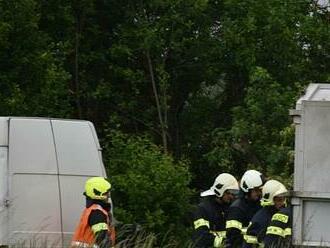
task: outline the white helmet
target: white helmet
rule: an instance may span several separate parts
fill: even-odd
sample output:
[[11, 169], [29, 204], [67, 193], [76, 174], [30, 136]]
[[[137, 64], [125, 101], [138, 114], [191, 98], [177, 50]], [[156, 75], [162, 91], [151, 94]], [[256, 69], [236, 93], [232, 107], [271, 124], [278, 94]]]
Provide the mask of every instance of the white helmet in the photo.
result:
[[235, 177], [230, 174], [226, 173], [221, 173], [223, 174], [219, 174], [217, 178], [215, 179], [214, 183], [209, 190], [202, 192], [201, 195], [202, 197], [206, 196], [215, 195], [218, 197], [222, 197], [225, 191], [228, 190], [238, 191], [239, 189], [238, 183]]
[[285, 195], [289, 192], [288, 191], [284, 185], [280, 182], [276, 180], [268, 180], [263, 187], [262, 192], [262, 205], [273, 205], [274, 203], [274, 197], [279, 196]]
[[247, 193], [250, 190], [257, 187], [261, 187], [262, 186], [264, 182], [262, 173], [258, 172], [260, 171], [252, 170], [247, 170], [244, 174], [241, 179], [240, 186], [243, 192]]

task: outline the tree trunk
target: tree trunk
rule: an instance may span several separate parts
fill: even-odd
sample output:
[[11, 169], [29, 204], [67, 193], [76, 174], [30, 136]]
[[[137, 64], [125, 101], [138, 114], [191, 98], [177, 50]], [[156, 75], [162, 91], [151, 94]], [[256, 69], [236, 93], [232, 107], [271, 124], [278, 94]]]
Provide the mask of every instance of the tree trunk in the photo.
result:
[[[167, 135], [167, 122], [166, 124], [167, 118], [167, 114], [166, 112], [167, 110], [165, 105], [164, 109], [165, 113], [164, 116], [165, 116], [163, 120], [162, 110], [159, 99], [159, 97], [155, 80], [154, 74], [154, 70], [152, 64], [149, 50], [146, 51], [146, 56], [148, 64], [148, 68], [152, 85], [154, 97], [155, 97], [156, 104], [159, 121], [161, 129], [162, 140], [164, 149], [165, 154], [166, 153], [168, 152]], [[165, 103], [166, 105], [166, 100]]]

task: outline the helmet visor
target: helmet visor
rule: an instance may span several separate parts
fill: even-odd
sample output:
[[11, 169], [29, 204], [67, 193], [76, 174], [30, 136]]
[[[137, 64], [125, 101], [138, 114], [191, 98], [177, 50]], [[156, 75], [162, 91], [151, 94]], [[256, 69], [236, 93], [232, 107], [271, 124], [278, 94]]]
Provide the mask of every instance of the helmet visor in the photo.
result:
[[213, 187], [211, 189], [201, 192], [200, 195], [202, 197], [208, 196], [215, 195], [215, 193]]
[[289, 192], [282, 192], [284, 193], [277, 194], [273, 197], [288, 197], [289, 196]]

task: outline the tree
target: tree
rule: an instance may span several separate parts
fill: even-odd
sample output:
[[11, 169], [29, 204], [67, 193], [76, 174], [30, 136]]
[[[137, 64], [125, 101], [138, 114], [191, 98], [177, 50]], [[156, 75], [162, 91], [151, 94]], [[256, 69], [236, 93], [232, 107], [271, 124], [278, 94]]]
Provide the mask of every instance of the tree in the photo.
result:
[[244, 99], [244, 104], [233, 109], [233, 126], [228, 130], [223, 130], [219, 129], [215, 131], [214, 148], [208, 155], [208, 159], [212, 164], [216, 163], [219, 167], [234, 173], [240, 175], [248, 168], [257, 168], [270, 175], [277, 175], [282, 174], [291, 175], [293, 160], [292, 154], [293, 142], [293, 129], [290, 125], [290, 119], [288, 114], [288, 110], [296, 100], [297, 94], [288, 87], [284, 87], [269, 76], [268, 72], [261, 68], [256, 68], [254, 72], [252, 73], [246, 95]]
[[[114, 4], [114, 9], [123, 16], [122, 21], [114, 31], [114, 42], [111, 48], [112, 73], [121, 84], [131, 88], [132, 92], [128, 99], [135, 99], [129, 115], [134, 116], [132, 125], [141, 130], [151, 132], [157, 142], [161, 143], [165, 149], [170, 151], [179, 157], [183, 130], [181, 129], [180, 116], [183, 110], [183, 106], [190, 95], [198, 90], [202, 82], [209, 84], [215, 83], [218, 79], [217, 70], [207, 66], [215, 62], [216, 41], [212, 38], [209, 27], [210, 19], [207, 14], [207, 1], [151, 1], [147, 2], [130, 1]], [[144, 119], [142, 127], [141, 122], [133, 124], [136, 119]]]
[[1, 91], [0, 109], [2, 115], [23, 115], [27, 116], [32, 115], [62, 117], [69, 116], [71, 112], [70, 100], [66, 83], [70, 76], [62, 67], [62, 58], [57, 56], [56, 45], [50, 40], [46, 34], [38, 29], [39, 15], [39, 10], [38, 5], [35, 1], [29, 0], [21, 0], [17, 1], [0, 1], [0, 12], [2, 13], [0, 17], [0, 65], [1, 69], [0, 73]]
[[[293, 130], [291, 126], [291, 121], [288, 117], [288, 109], [293, 107], [303, 88], [310, 82], [325, 82], [329, 76], [329, 72], [324, 72], [324, 67], [329, 64], [329, 59], [326, 54], [329, 49], [328, 45], [324, 44], [323, 39], [329, 39], [330, 32], [326, 30], [328, 25], [325, 20], [324, 15], [308, 1], [303, 1], [295, 3], [288, 2], [284, 4], [276, 1], [270, 1], [266, 3], [259, 1], [235, 2], [226, 0], [222, 31], [224, 55], [227, 55], [229, 65], [242, 70], [244, 76], [239, 84], [237, 80], [227, 81], [235, 75], [230, 76], [231, 70], [225, 70], [229, 75], [224, 79], [228, 87], [225, 94], [230, 102], [228, 106], [225, 101], [223, 106], [230, 118], [227, 127], [220, 126], [214, 133], [214, 147], [207, 156], [211, 163], [240, 175], [248, 167], [260, 168], [271, 175], [284, 174], [289, 177], [292, 172], [293, 159], [292, 155], [293, 143]], [[241, 89], [232, 91], [233, 87], [239, 87]], [[312, 30], [323, 30], [316, 33]], [[237, 73], [238, 77], [243, 74]]]

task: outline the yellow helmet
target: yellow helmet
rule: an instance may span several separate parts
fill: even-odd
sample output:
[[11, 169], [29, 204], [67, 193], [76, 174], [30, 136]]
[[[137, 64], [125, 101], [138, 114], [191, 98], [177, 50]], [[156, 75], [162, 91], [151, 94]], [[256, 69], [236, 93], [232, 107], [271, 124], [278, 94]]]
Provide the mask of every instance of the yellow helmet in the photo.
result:
[[85, 193], [89, 198], [97, 200], [106, 200], [108, 196], [104, 195], [111, 189], [111, 185], [105, 178], [101, 177], [92, 177], [87, 180], [85, 186]]

